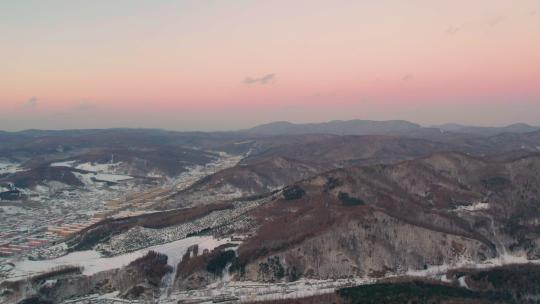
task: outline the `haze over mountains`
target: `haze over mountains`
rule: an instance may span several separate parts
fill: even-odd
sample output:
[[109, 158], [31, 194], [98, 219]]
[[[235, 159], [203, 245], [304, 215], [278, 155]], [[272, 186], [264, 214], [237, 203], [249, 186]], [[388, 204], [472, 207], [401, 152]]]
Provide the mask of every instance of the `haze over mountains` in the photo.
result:
[[[534, 126], [524, 123], [516, 123], [505, 126], [474, 126], [451, 123], [429, 126], [425, 126], [404, 120], [385, 120], [379, 121], [354, 119], [356, 120], [335, 120], [326, 122], [308, 123], [293, 123], [286, 121], [279, 121], [262, 124], [250, 128], [236, 131], [262, 135], [288, 135], [311, 134], [356, 135], [380, 135], [385, 134], [408, 135], [413, 135], [422, 130], [428, 130], [437, 129], [451, 132], [472, 134], [479, 135], [496, 135], [502, 133], [523, 133], [536, 131], [540, 130], [540, 126]], [[51, 130], [41, 130], [34, 129], [28, 130], [10, 132], [0, 131], [0, 135], [3, 141], [16, 137], [24, 137], [29, 138], [33, 137], [56, 136], [64, 135], [69, 136], [103, 133], [105, 129]], [[157, 129], [145, 129], [122, 128], [118, 129], [108, 129], [118, 131], [137, 130], [142, 133], [155, 134], [157, 130], [162, 135], [181, 131], [161, 131]], [[187, 134], [195, 134], [199, 132], [180, 132]], [[220, 132], [202, 132], [205, 133], [222, 133]]]
[[469, 126], [451, 123], [430, 127], [424, 127], [418, 124], [402, 120], [379, 121], [365, 120], [351, 120], [345, 121], [339, 120], [329, 121], [330, 122], [298, 124], [282, 121], [259, 125], [243, 131], [256, 134], [277, 135], [316, 134], [356, 135], [384, 134], [407, 135], [412, 135], [419, 134], [423, 131], [428, 132], [432, 129], [437, 129], [459, 133], [463, 133], [479, 135], [496, 135], [502, 133], [523, 133], [536, 131], [540, 130], [540, 127], [531, 126], [527, 124], [521, 123], [512, 124], [504, 127], [485, 127]]
[[[434, 300], [452, 294], [453, 303], [533, 303], [540, 291], [532, 286], [516, 290], [517, 278], [498, 282], [497, 293], [479, 275], [491, 278], [518, 276], [540, 277], [536, 267], [522, 265], [540, 264], [540, 128], [519, 124], [502, 127], [473, 127], [454, 125], [424, 127], [410, 122], [354, 120], [307, 124], [276, 122], [245, 130], [221, 132], [182, 132], [151, 129], [33, 130], [0, 133], [0, 255], [0, 301], [7, 303], [30, 301], [49, 303], [89, 299], [100, 304], [112, 299], [150, 301], [158, 297], [163, 304], [185, 301], [260, 301], [272, 298], [306, 298], [298, 301], [324, 301], [329, 298], [336, 303], [356, 303], [356, 296], [368, 294], [370, 299], [416, 299], [420, 287]], [[371, 293], [381, 285], [389, 292], [380, 298]]]
[[464, 133], [476, 134], [481, 135], [494, 135], [502, 133], [523, 133], [537, 131], [540, 129], [540, 127], [533, 126], [523, 123], [516, 123], [503, 127], [486, 127], [470, 126], [455, 124], [446, 124], [434, 127], [439, 128], [443, 130]]

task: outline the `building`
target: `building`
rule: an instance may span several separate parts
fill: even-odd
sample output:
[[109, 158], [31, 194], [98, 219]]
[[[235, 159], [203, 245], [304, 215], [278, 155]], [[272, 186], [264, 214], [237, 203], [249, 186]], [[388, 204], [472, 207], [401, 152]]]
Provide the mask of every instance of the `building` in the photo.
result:
[[0, 192], [0, 200], [16, 200], [20, 199], [22, 195], [20, 191], [16, 189], [15, 190], [11, 190], [2, 192]]

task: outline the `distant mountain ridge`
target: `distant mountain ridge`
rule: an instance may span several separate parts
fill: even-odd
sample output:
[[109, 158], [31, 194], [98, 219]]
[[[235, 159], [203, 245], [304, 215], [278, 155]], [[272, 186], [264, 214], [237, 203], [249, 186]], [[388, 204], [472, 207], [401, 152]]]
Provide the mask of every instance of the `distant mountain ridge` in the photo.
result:
[[350, 120], [346, 121], [340, 120], [335, 120], [327, 122], [317, 123], [297, 124], [284, 121], [274, 122], [253, 127], [244, 131], [251, 133], [265, 135], [292, 135], [312, 133], [343, 135], [363, 135], [378, 134], [399, 133], [415, 131], [422, 129], [423, 127], [417, 124], [402, 120], [377, 121], [369, 120]]
[[352, 120], [334, 120], [325, 122], [307, 123], [294, 123], [286, 121], [277, 121], [258, 125], [247, 129], [223, 131], [177, 131], [161, 129], [143, 128], [118, 128], [47, 130], [33, 129], [12, 132], [0, 130], [0, 140], [17, 139], [19, 140], [42, 137], [67, 137], [120, 135], [126, 136], [135, 134], [138, 136], [142, 135], [162, 137], [199, 137], [203, 135], [210, 137], [241, 137], [246, 134], [257, 135], [294, 135], [317, 134], [344, 135], [412, 135], [420, 137], [432, 137], [443, 132], [461, 133], [471, 135], [490, 136], [505, 133], [526, 133], [540, 131], [540, 127], [524, 123], [516, 123], [505, 126], [479, 126], [450, 123], [429, 126], [425, 126], [405, 120], [382, 120], [384, 121], [356, 119]]
[[484, 136], [490, 136], [505, 133], [524, 133], [538, 131], [540, 127], [533, 126], [523, 123], [517, 123], [502, 127], [486, 127], [470, 126], [452, 123], [428, 127], [422, 126], [418, 124], [403, 120], [390, 120], [386, 121], [364, 120], [335, 120], [327, 122], [298, 124], [285, 121], [278, 121], [260, 125], [241, 131], [253, 134], [266, 135], [288, 135], [311, 134], [355, 135], [413, 135], [417, 136], [430, 135], [440, 132], [450, 132], [461, 133]]
[[532, 126], [528, 124], [522, 123], [517, 123], [506, 126], [500, 127], [492, 127], [470, 126], [451, 123], [435, 126], [434, 127], [445, 131], [454, 132], [464, 133], [478, 135], [489, 136], [504, 133], [525, 133], [539, 131], [540, 127], [538, 126]]

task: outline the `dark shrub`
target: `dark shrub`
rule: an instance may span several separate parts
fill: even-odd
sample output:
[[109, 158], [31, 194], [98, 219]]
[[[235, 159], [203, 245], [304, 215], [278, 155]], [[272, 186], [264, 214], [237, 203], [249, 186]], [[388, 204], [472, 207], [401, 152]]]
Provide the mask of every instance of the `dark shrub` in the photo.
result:
[[17, 303], [20, 304], [52, 304], [53, 302], [43, 299], [36, 297], [32, 297], [23, 300]]
[[81, 268], [83, 267], [75, 266], [60, 266], [50, 271], [45, 273], [39, 274], [31, 278], [31, 280], [35, 283], [43, 281], [50, 279], [57, 278], [62, 276], [66, 276], [76, 274], [81, 274], [83, 269]]
[[301, 273], [297, 270], [295, 266], [293, 266], [290, 270], [289, 269], [287, 274], [288, 276], [288, 280], [292, 282], [295, 281], [299, 280], [301, 276]]
[[342, 183], [339, 179], [329, 176], [331, 177], [328, 177], [325, 185], [324, 188], [325, 191], [331, 190], [337, 187], [342, 185]]
[[391, 283], [383, 283], [340, 289], [336, 293], [352, 304], [367, 304], [371, 303], [375, 304], [382, 303], [394, 304], [403, 303], [509, 303], [510, 298], [506, 295], [494, 294], [486, 294], [472, 291], [464, 288], [426, 282], [416, 281], [411, 282]]
[[217, 254], [210, 259], [206, 267], [207, 271], [212, 273], [216, 275], [221, 275], [223, 270], [226, 266], [228, 263], [232, 262], [236, 255], [234, 250], [226, 250], [226, 251], [222, 251]]
[[271, 280], [269, 281], [281, 280], [285, 275], [285, 270], [280, 261], [280, 258], [277, 256], [273, 257], [268, 257], [266, 262], [259, 263], [259, 268], [258, 275], [264, 280]]
[[296, 200], [301, 198], [305, 195], [305, 191], [299, 186], [298, 185], [294, 185], [294, 186], [287, 187], [283, 192], [284, 198], [287, 200]]
[[487, 178], [481, 181], [486, 188], [491, 189], [499, 189], [510, 186], [512, 182], [508, 179], [504, 177], [498, 176]]
[[353, 197], [350, 197], [348, 193], [344, 192], [340, 192], [338, 195], [339, 200], [346, 206], [356, 206], [365, 204], [365, 202], [361, 199]]
[[155, 286], [159, 285], [163, 276], [168, 273], [172, 271], [172, 267], [167, 264], [168, 259], [167, 255], [153, 251], [149, 251], [146, 255], [135, 260], [131, 262], [128, 266], [137, 269], [144, 277], [151, 284]]

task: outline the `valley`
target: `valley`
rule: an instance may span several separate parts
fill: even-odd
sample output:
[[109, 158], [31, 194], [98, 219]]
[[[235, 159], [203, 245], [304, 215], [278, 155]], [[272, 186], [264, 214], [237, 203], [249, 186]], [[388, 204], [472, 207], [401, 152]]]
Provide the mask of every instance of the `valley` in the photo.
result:
[[[111, 165], [93, 166], [89, 164], [84, 164], [87, 168], [85, 175], [81, 174], [77, 176], [85, 186], [80, 188], [53, 182], [38, 186], [32, 190], [22, 190], [23, 195], [28, 198], [23, 201], [14, 203], [5, 202], [0, 213], [1, 231], [2, 242], [0, 251], [5, 256], [25, 254], [43, 259], [65, 254], [64, 250], [59, 250], [57, 243], [61, 242], [65, 237], [69, 237], [106, 218], [120, 218], [155, 212], [150, 207], [165, 201], [177, 191], [184, 189], [203, 177], [234, 165], [239, 161], [239, 157], [222, 154], [215, 161], [202, 166], [194, 166], [172, 180], [160, 181], [163, 185], [156, 187], [156, 179], [139, 179], [129, 176], [117, 175], [110, 169]], [[50, 167], [69, 167], [70, 163], [53, 163]], [[10, 263], [10, 258], [1, 258], [0, 263], [4, 265]], [[42, 249], [51, 246], [52, 250]], [[10, 268], [1, 265], [0, 269]], [[189, 229], [184, 235], [190, 233]]]
[[[433, 131], [414, 128], [409, 135], [381, 132], [378, 126], [358, 135], [312, 134], [272, 135], [248, 133], [186, 135], [182, 133], [143, 135], [131, 134], [119, 142], [87, 146], [89, 138], [109, 137], [111, 131], [69, 139], [71, 147], [43, 149], [44, 139], [26, 138], [20, 149], [15, 145], [5, 150], [0, 183], [5, 193], [17, 193], [1, 201], [0, 303], [22, 303], [26, 300], [47, 303], [210, 303], [221, 302], [240, 303], [329, 299], [350, 303], [342, 294], [370, 293], [381, 284], [397, 288], [423, 288], [447, 290], [458, 297], [467, 296], [508, 299], [508, 293], [490, 294], [471, 272], [522, 271], [519, 265], [540, 265], [540, 155], [535, 148], [540, 142], [537, 131], [511, 134], [467, 135], [441, 131], [435, 139]], [[517, 151], [508, 146], [508, 137], [519, 143]], [[58, 135], [49, 139], [54, 147], [62, 140]], [[534, 300], [536, 290], [526, 295]]]

